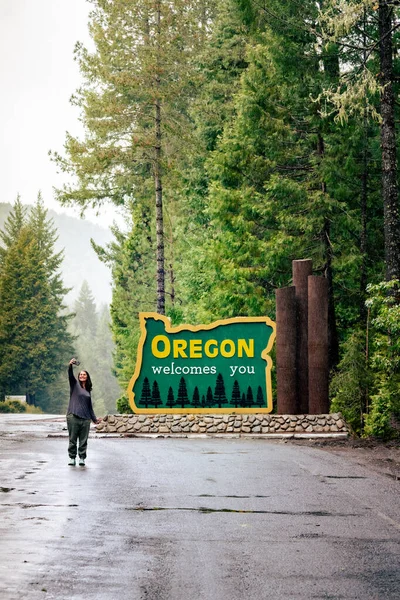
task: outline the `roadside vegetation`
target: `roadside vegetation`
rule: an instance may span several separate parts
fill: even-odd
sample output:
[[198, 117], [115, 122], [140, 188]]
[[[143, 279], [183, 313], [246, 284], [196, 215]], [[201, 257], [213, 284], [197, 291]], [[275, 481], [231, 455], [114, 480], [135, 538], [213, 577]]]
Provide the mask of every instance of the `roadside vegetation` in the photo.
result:
[[19, 413], [36, 414], [40, 414], [44, 412], [38, 407], [30, 405], [26, 403], [15, 400], [7, 400], [5, 401], [0, 401], [0, 413]]
[[[126, 229], [112, 228], [114, 239], [106, 248], [92, 243], [100, 259], [112, 269], [113, 295], [110, 311], [113, 340], [113, 366], [120, 388], [125, 390], [134, 370], [139, 333], [138, 312], [155, 311], [168, 315], [174, 323], [207, 323], [222, 317], [266, 315], [275, 318], [275, 288], [291, 284], [291, 264], [293, 259], [312, 258], [315, 273], [326, 277], [329, 285], [329, 326], [332, 410], [341, 410], [357, 434], [389, 438], [398, 436], [400, 416], [399, 331], [400, 227], [397, 171], [400, 67], [399, 6], [389, 0], [307, 0], [282, 3], [277, 0], [113, 0], [93, 0], [89, 26], [93, 42], [91, 49], [77, 43], [75, 54], [84, 81], [71, 100], [79, 109], [86, 133], [79, 139], [67, 134], [64, 150], [50, 154], [60, 170], [71, 177], [56, 193], [61, 204], [100, 208], [106, 202], [124, 208]], [[126, 398], [121, 396], [118, 406], [126, 408]]]

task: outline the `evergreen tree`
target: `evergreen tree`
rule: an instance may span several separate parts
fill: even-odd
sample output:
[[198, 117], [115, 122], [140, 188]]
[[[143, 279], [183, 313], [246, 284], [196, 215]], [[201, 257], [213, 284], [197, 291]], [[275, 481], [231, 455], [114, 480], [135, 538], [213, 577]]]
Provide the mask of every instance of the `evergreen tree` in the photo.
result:
[[75, 202], [84, 208], [89, 205], [100, 205], [107, 200], [119, 205], [137, 201], [149, 206], [149, 200], [153, 198], [155, 224], [156, 252], [157, 312], [165, 314], [164, 204], [165, 172], [170, 170], [176, 155], [182, 152], [183, 141], [189, 142], [191, 125], [186, 111], [195, 73], [191, 67], [191, 58], [203, 44], [208, 2], [181, 0], [166, 3], [159, 0], [135, 0], [128, 3], [124, 0], [109, 2], [94, 0], [90, 29], [95, 48], [93, 54], [78, 44], [76, 52], [85, 83], [73, 100], [81, 110], [88, 134], [83, 142], [67, 134], [65, 158], [55, 154], [55, 159], [62, 170], [78, 177], [77, 187], [65, 186], [58, 194], [64, 204]]
[[204, 397], [204, 393], [201, 398], [201, 408], [206, 408], [207, 405], [205, 395]]
[[4, 224], [2, 231], [0, 231], [0, 239], [3, 245], [4, 246], [0, 246], [0, 269], [6, 255], [6, 253], [10, 246], [17, 241], [22, 228], [26, 223], [26, 217], [27, 209], [22, 206], [19, 194]]
[[248, 386], [247, 392], [246, 395], [246, 406], [250, 408], [251, 406], [252, 408], [254, 400], [253, 393], [251, 386]]
[[207, 388], [206, 399], [206, 403], [207, 407], [211, 408], [214, 404], [214, 399], [211, 387], [210, 386]]
[[97, 319], [96, 305], [92, 293], [86, 280], [84, 280], [82, 284], [78, 298], [75, 302], [74, 309], [75, 314], [74, 325], [77, 333], [79, 332], [86, 339], [89, 344], [93, 343], [96, 333], [98, 324]]
[[233, 385], [232, 392], [231, 402], [230, 404], [236, 407], [240, 406], [241, 396], [239, 384], [237, 380], [235, 380]]
[[138, 313], [154, 310], [154, 292], [152, 282], [155, 276], [155, 270], [152, 258], [154, 249], [151, 231], [151, 216], [149, 211], [138, 205], [133, 212], [134, 223], [130, 232], [123, 234], [116, 227], [112, 228], [115, 240], [104, 249], [91, 242], [100, 259], [112, 269], [113, 287], [113, 295], [110, 309], [112, 321], [112, 331], [115, 344], [114, 365], [118, 380], [122, 388], [126, 388], [135, 368], [137, 347], [140, 335]]
[[198, 408], [200, 405], [200, 400], [199, 391], [197, 386], [195, 386], [193, 393], [192, 401], [192, 405], [194, 408]]
[[115, 411], [116, 401], [120, 395], [121, 391], [113, 370], [113, 358], [114, 346], [111, 335], [110, 324], [110, 315], [108, 307], [105, 304], [100, 311], [97, 321], [97, 329], [93, 348], [91, 348], [94, 365], [91, 366], [95, 388], [94, 398], [93, 402], [95, 410], [99, 414], [103, 414], [99, 405], [101, 401], [105, 412], [113, 413]]
[[40, 242], [40, 230], [28, 223], [22, 226], [15, 241], [11, 241], [3, 256], [0, 284], [0, 393], [26, 394], [29, 403], [36, 404], [41, 394], [55, 381], [61, 370], [65, 367], [72, 352], [72, 339], [67, 330], [67, 324], [70, 317], [64, 310], [61, 285], [58, 274], [51, 270], [50, 264], [56, 265], [57, 261], [52, 262], [51, 246], [43, 247]]
[[142, 392], [140, 402], [142, 406], [143, 404], [145, 408], [148, 408], [149, 403], [151, 403], [151, 392], [150, 385], [149, 381], [147, 377], [145, 377], [143, 383]]
[[263, 392], [261, 386], [258, 386], [257, 391], [257, 395], [256, 399], [258, 401], [256, 402], [259, 407], [262, 407], [264, 404], [264, 397]]
[[222, 374], [218, 373], [217, 377], [214, 395], [214, 403], [218, 405], [218, 408], [221, 408], [223, 404], [227, 401], [226, 397], [225, 386]]
[[188, 397], [186, 383], [185, 379], [182, 376], [180, 379], [177, 398], [177, 404], [180, 404], [181, 408], [185, 408], [185, 406], [188, 402]]
[[[327, 90], [327, 95], [338, 111], [338, 118], [345, 122], [352, 113], [362, 113], [366, 119], [371, 114], [380, 120], [381, 171], [384, 235], [385, 268], [387, 280], [400, 279], [400, 220], [398, 204], [396, 123], [396, 107], [395, 98], [398, 91], [398, 78], [399, 62], [397, 56], [399, 43], [398, 36], [394, 34], [400, 14], [397, 3], [390, 0], [379, 0], [375, 3], [365, 0], [355, 3], [350, 0], [328, 0], [321, 8], [321, 17], [325, 22], [325, 39], [332, 39], [343, 48], [346, 58], [346, 68], [341, 75], [341, 86], [334, 90]], [[379, 107], [374, 102], [373, 98], [379, 92]], [[374, 51], [377, 55], [375, 61]]]
[[[175, 186], [175, 195], [179, 195], [179, 207], [174, 225], [177, 253], [186, 259], [176, 263], [176, 296], [181, 301], [171, 314], [177, 322], [207, 322], [213, 319], [209, 310], [208, 303], [215, 276], [210, 267], [209, 258], [204, 250], [210, 235], [215, 235], [210, 225], [210, 216], [207, 199], [209, 179], [205, 165], [210, 153], [215, 149], [226, 125], [234, 113], [234, 97], [240, 86], [240, 77], [247, 67], [246, 50], [248, 31], [237, 9], [235, 0], [220, 0], [213, 3], [215, 12], [208, 24], [208, 42], [195, 60], [198, 74], [196, 93], [190, 112], [194, 125], [193, 138], [195, 142], [179, 163], [179, 171]], [[221, 316], [217, 310], [215, 316]]]
[[168, 390], [167, 400], [166, 407], [171, 408], [175, 405], [175, 402], [173, 390], [171, 386], [170, 386]]
[[152, 405], [156, 408], [163, 404], [162, 403], [159, 387], [157, 382], [156, 379], [153, 383], [152, 388], [151, 401]]
[[64, 295], [71, 290], [64, 288], [60, 273], [60, 269], [63, 259], [63, 251], [55, 252], [55, 245], [58, 239], [58, 235], [57, 230], [52, 219], [48, 219], [48, 210], [45, 208], [41, 193], [39, 192], [37, 199], [30, 212], [28, 222], [34, 233], [35, 239], [49, 273], [49, 280], [54, 294], [60, 296]]

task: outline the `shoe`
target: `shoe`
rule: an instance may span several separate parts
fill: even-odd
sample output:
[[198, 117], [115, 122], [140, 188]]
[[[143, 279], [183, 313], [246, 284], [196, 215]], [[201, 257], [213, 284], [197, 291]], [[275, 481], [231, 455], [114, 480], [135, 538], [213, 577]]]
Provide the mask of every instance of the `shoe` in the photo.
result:
[[85, 459], [81, 458], [79, 460], [79, 466], [85, 466]]
[[76, 464], [76, 462], [75, 458], [70, 458], [68, 464], [68, 465], [73, 466], [77, 465]]

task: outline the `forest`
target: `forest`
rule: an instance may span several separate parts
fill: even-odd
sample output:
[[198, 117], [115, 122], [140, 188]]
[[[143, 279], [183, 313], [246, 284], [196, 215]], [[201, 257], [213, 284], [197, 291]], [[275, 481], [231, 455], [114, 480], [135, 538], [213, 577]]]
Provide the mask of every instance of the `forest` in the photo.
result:
[[[112, 227], [113, 241], [104, 246], [92, 242], [100, 260], [112, 268], [111, 326], [114, 344], [113, 365], [121, 390], [126, 388], [134, 370], [139, 333], [138, 312], [153, 311], [170, 316], [173, 323], [209, 323], [221, 317], [275, 315], [275, 289], [291, 284], [292, 259], [312, 258], [315, 274], [326, 276], [329, 287], [329, 342], [331, 411], [341, 411], [356, 433], [386, 438], [397, 436], [400, 430], [400, 227], [397, 162], [398, 158], [400, 11], [396, 0], [293, 0], [284, 3], [273, 0], [93, 0], [89, 26], [93, 47], [76, 44], [75, 53], [83, 82], [70, 101], [79, 108], [86, 133], [79, 139], [67, 133], [64, 149], [51, 151], [51, 158], [70, 181], [56, 191], [62, 206], [98, 207], [111, 203], [124, 209], [128, 230]], [[116, 403], [120, 412], [129, 410], [125, 395]], [[0, 259], [0, 281], [4, 271], [5, 260], [3, 250]], [[0, 318], [0, 342], [7, 323]]]

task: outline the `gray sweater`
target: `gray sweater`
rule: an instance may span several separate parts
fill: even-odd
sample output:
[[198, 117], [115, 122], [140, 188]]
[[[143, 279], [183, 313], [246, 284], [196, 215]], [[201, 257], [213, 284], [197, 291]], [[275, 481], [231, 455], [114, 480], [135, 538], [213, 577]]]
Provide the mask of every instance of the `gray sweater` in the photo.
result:
[[78, 417], [91, 420], [95, 423], [97, 420], [93, 410], [90, 392], [83, 388], [73, 374], [73, 366], [69, 365], [68, 373], [70, 386], [70, 399], [67, 411], [67, 415], [71, 413]]

